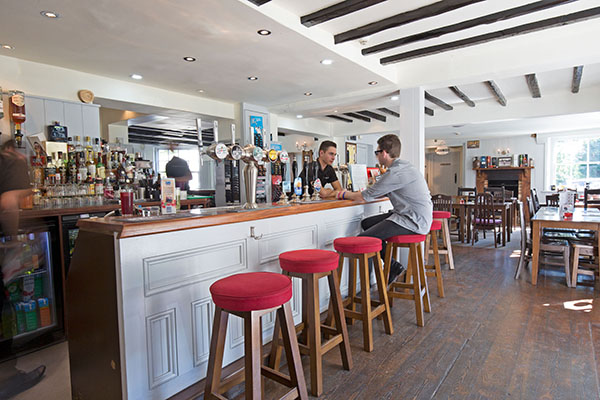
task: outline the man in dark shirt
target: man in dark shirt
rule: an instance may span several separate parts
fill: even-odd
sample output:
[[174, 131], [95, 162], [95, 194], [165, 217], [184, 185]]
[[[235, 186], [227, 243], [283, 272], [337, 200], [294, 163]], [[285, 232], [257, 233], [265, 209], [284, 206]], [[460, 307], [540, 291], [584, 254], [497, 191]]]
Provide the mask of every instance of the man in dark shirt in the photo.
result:
[[[311, 162], [301, 171], [300, 176], [302, 180], [303, 187], [309, 184], [309, 192], [311, 195], [313, 191], [312, 184], [316, 179], [315, 176], [315, 171], [317, 171], [316, 177], [319, 179], [323, 188], [320, 192], [320, 196], [324, 198], [334, 196], [336, 192], [342, 190], [341, 185], [333, 168], [332, 165], [336, 158], [337, 152], [337, 146], [335, 142], [327, 140], [322, 142], [319, 148], [319, 155], [316, 161]], [[333, 189], [325, 188], [325, 184], [331, 184]]]
[[[16, 151], [12, 141], [5, 143], [0, 149], [0, 231], [4, 237], [4, 241], [0, 243], [0, 312], [4, 307], [4, 301], [10, 301], [6, 297], [5, 283], [2, 274], [2, 262], [8, 253], [17, 251], [23, 247], [15, 239], [19, 225], [19, 200], [30, 193], [29, 178], [27, 172], [27, 161], [25, 157]], [[9, 398], [37, 384], [43, 377], [46, 367], [42, 365], [27, 373], [16, 369], [16, 360], [14, 359], [3, 364], [0, 368], [0, 399]], [[8, 339], [0, 339], [0, 357], [5, 357], [11, 354], [12, 338]]]

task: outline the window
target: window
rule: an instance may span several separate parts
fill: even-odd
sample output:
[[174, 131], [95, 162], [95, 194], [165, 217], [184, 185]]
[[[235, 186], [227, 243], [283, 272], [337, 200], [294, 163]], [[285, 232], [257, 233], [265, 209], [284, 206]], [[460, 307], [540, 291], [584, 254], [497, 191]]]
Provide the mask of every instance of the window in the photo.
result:
[[564, 186], [570, 188], [576, 188], [582, 191], [587, 182], [592, 187], [600, 187], [600, 138], [594, 137], [588, 137], [562, 138], [553, 140], [553, 155], [552, 159], [554, 167], [554, 183], [558, 186]]
[[166, 178], [166, 165], [173, 156], [179, 157], [187, 161], [192, 175], [192, 179], [189, 184], [191, 190], [215, 190], [215, 161], [207, 156], [202, 156], [203, 165], [200, 165], [200, 160], [199, 153], [197, 148], [183, 148], [171, 151], [167, 149], [157, 149], [158, 169], [162, 176]]

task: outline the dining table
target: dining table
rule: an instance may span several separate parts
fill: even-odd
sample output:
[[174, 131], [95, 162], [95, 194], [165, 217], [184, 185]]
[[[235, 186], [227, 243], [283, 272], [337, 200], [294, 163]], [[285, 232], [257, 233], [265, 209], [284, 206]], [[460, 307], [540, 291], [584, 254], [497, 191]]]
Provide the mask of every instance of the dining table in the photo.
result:
[[539, 266], [540, 241], [542, 236], [542, 230], [546, 228], [557, 228], [595, 231], [598, 242], [595, 251], [597, 252], [600, 247], [600, 236], [597, 231], [600, 229], [600, 210], [593, 208], [583, 209], [585, 208], [575, 208], [571, 216], [565, 218], [560, 212], [558, 207], [541, 207], [532, 219], [532, 254], [531, 283], [536, 286]]
[[[471, 201], [460, 202], [455, 200], [452, 204], [452, 208], [458, 212], [454, 215], [457, 215], [460, 221], [459, 226], [459, 240], [464, 243], [466, 238], [467, 244], [471, 239], [471, 219], [475, 203]], [[505, 246], [507, 241], [510, 241], [513, 227], [514, 212], [513, 201], [506, 201], [502, 202], [494, 203], [495, 209], [500, 212], [502, 223], [502, 245]]]

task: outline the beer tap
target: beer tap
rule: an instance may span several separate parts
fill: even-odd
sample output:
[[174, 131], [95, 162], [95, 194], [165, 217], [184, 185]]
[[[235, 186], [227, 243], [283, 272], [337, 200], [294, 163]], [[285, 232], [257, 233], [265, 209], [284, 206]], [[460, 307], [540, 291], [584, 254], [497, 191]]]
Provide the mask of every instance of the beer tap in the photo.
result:
[[282, 193], [280, 197], [280, 199], [277, 204], [282, 205], [287, 205], [290, 203], [289, 202], [286, 191], [284, 189], [283, 184], [285, 176], [285, 165], [289, 163], [289, 155], [286, 150], [282, 150], [278, 152], [278, 159], [281, 164], [282, 172]]
[[243, 206], [244, 209], [254, 209], [258, 208], [256, 201], [256, 190], [258, 174], [258, 163], [263, 162], [267, 160], [266, 152], [262, 149], [252, 144], [248, 144], [242, 148], [241, 160], [245, 162], [246, 164], [243, 171], [246, 196], [246, 202]]

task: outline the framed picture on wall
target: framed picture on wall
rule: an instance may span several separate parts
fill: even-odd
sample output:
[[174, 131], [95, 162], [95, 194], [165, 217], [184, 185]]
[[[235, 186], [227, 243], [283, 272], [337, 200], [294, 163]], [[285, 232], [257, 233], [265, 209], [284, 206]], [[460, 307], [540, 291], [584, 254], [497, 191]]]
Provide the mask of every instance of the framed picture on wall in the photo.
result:
[[480, 146], [480, 141], [478, 140], [471, 140], [467, 141], [467, 148], [470, 149], [478, 149]]
[[355, 143], [346, 142], [345, 144], [346, 148], [346, 156], [347, 164], [356, 164], [356, 162], [357, 144]]

